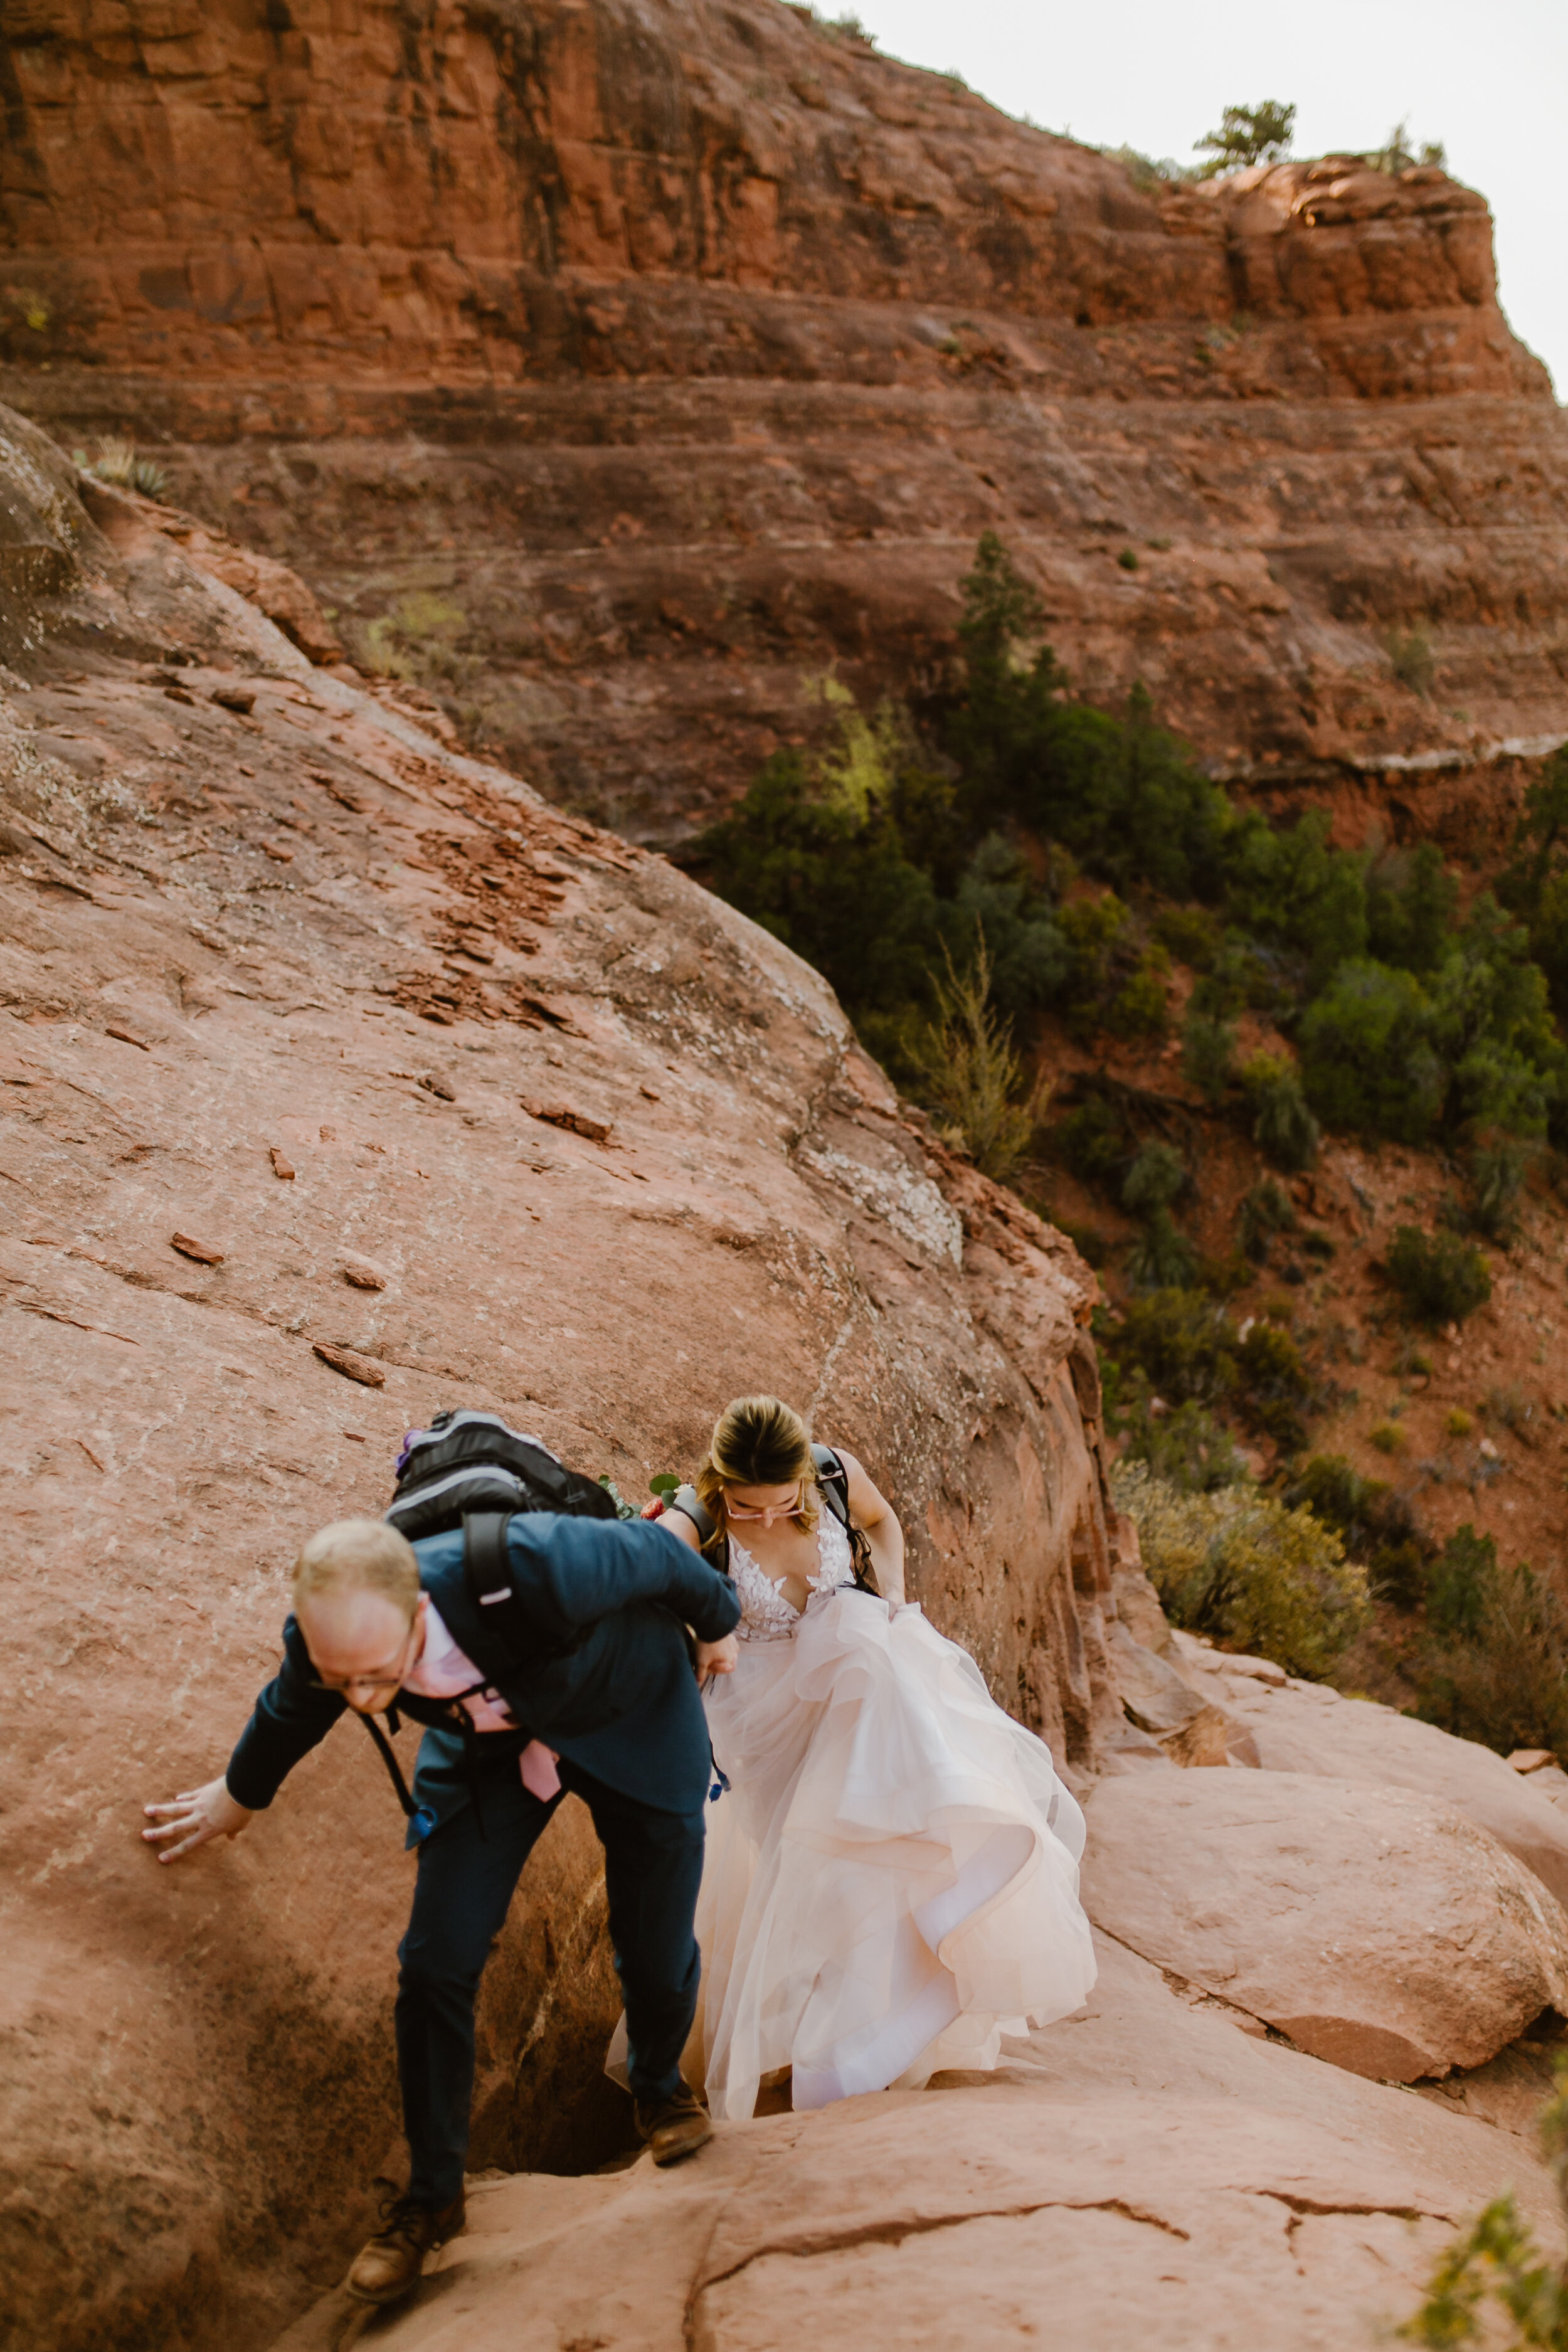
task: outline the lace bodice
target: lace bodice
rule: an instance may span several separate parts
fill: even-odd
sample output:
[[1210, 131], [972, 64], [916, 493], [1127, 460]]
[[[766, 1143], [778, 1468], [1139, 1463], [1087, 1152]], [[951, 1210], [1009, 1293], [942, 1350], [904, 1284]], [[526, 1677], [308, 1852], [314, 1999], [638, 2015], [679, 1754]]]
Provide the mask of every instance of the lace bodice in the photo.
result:
[[[730, 1564], [743, 1612], [737, 1633], [741, 1640], [763, 1641], [794, 1638], [802, 1617], [732, 1532], [730, 1538]], [[807, 1580], [811, 1596], [827, 1593], [853, 1580], [853, 1559], [848, 1536], [837, 1518], [825, 1509], [818, 1519], [819, 1570]]]

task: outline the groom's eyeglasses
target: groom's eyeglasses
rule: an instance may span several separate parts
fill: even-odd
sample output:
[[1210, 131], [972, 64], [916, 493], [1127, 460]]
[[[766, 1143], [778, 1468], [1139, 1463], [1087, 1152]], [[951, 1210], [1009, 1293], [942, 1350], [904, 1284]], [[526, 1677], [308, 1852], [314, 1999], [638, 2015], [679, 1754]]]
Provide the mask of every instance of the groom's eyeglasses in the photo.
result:
[[416, 1620], [396, 1658], [383, 1667], [346, 1676], [331, 1676], [318, 1669], [313, 1680], [313, 1687], [346, 1696], [357, 1691], [371, 1691], [390, 1687], [400, 1687], [403, 1676], [407, 1668], [417, 1623]]

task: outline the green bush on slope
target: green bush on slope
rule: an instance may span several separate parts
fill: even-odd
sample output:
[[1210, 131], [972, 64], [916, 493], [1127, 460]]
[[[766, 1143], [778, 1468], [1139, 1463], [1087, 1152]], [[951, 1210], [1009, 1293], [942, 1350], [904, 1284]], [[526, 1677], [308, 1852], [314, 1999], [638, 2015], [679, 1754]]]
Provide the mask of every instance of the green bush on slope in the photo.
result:
[[1110, 1473], [1113, 1496], [1137, 1524], [1144, 1565], [1173, 1622], [1219, 1639], [1235, 1649], [1271, 1657], [1294, 1675], [1322, 1677], [1370, 1618], [1365, 1572], [1345, 1561], [1341, 1538], [1305, 1508], [1292, 1508], [1246, 1486], [1236, 1486], [1207, 1494], [1178, 1493], [1143, 1464], [1119, 1463]]
[[1508, 1136], [1568, 1141], [1568, 1059], [1552, 1017], [1552, 992], [1568, 1010], [1568, 754], [1531, 791], [1500, 900], [1484, 894], [1459, 920], [1457, 887], [1436, 848], [1338, 850], [1321, 811], [1282, 826], [1232, 805], [1135, 688], [1120, 716], [1067, 699], [1068, 680], [1043, 636], [1043, 606], [994, 534], [984, 534], [963, 584], [957, 659], [948, 683], [923, 699], [918, 721], [888, 704], [869, 718], [832, 688], [834, 738], [817, 754], [780, 753], [763, 768], [738, 808], [693, 845], [710, 884], [823, 969], [871, 1045], [906, 1085], [919, 1086], [908, 1045], [938, 1009], [933, 973], [964, 971], [984, 938], [996, 1017], [1013, 1030], [1049, 1008], [1079, 1037], [1160, 1035], [1168, 1019], [1163, 957], [1180, 956], [1197, 972], [1184, 1031], [1190, 1073], [1212, 1103], [1228, 1098], [1230, 1025], [1244, 1006], [1268, 1013], [1297, 1048], [1300, 1068], [1277, 1054], [1247, 1066], [1236, 1108], [1277, 1166], [1310, 1165], [1320, 1125], [1447, 1150]]

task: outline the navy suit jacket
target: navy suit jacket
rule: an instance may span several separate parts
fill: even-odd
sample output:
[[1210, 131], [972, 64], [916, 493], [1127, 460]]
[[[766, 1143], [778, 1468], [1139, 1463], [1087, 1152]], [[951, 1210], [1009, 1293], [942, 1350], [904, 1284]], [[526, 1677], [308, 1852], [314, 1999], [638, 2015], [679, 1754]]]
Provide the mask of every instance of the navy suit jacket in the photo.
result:
[[[461, 1651], [508, 1702], [524, 1738], [533, 1736], [609, 1787], [661, 1811], [685, 1814], [701, 1809], [709, 1783], [711, 1749], [683, 1629], [686, 1623], [705, 1642], [721, 1639], [740, 1621], [740, 1604], [731, 1580], [655, 1521], [602, 1521], [526, 1513], [510, 1518], [508, 1530], [509, 1570], [524, 1615], [547, 1653], [582, 1636], [569, 1654], [531, 1658], [500, 1637], [465, 1590], [461, 1532], [431, 1537], [415, 1545], [422, 1587]], [[227, 1767], [226, 1786], [237, 1801], [255, 1811], [268, 1806], [292, 1765], [320, 1742], [347, 1708], [342, 1695], [320, 1689], [300, 1628], [289, 1615], [279, 1672], [261, 1694]], [[413, 1792], [444, 1821], [469, 1800], [460, 1733], [439, 1727], [425, 1733]]]

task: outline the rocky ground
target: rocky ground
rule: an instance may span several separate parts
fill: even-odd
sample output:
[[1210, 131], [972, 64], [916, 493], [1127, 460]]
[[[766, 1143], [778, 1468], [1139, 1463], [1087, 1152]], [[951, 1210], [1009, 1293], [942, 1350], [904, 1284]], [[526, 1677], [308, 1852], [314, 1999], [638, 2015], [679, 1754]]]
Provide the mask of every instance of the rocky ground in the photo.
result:
[[884, 2094], [819, 2112], [721, 2127], [717, 2144], [680, 2170], [661, 2175], [645, 2161], [619, 2176], [568, 2182], [531, 2174], [476, 2183], [468, 2231], [444, 2250], [412, 2307], [367, 2327], [341, 2294], [329, 2295], [280, 2341], [276, 2352], [342, 2352], [356, 2342], [404, 2352], [552, 2352], [563, 2344], [644, 2352], [777, 2352], [800, 2341], [919, 2347], [961, 2339], [987, 2352], [1041, 2340], [1115, 2352], [1345, 2351], [1376, 2345], [1408, 2310], [1451, 2229], [1509, 2177], [1531, 2213], [1547, 2220], [1552, 2203], [1527, 2144], [1507, 2130], [1339, 2070], [1266, 2039], [1110, 1937], [1100, 1936], [1101, 1981], [1079, 2017], [1009, 2048], [995, 2078], [950, 2078], [921, 2095]]

